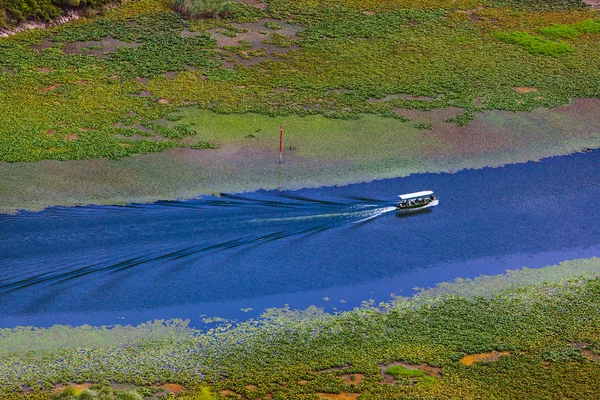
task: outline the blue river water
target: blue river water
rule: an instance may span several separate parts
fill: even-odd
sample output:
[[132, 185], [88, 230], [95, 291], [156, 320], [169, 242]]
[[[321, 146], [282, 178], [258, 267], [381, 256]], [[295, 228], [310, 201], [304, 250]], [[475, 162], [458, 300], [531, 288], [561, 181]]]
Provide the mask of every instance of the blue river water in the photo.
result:
[[[600, 151], [593, 151], [497, 168], [419, 175], [344, 186], [292, 191], [261, 191], [245, 194], [214, 196], [191, 200], [117, 206], [55, 207], [39, 212], [21, 212], [15, 215], [0, 215], [0, 327], [27, 325], [135, 324], [154, 319], [189, 318], [192, 326], [202, 326], [202, 316], [242, 319], [257, 316], [269, 307], [304, 308], [313, 304], [330, 311], [350, 309], [365, 300], [386, 301], [394, 295], [411, 295], [414, 287], [430, 287], [447, 280], [502, 273], [507, 269], [547, 266], [564, 260], [600, 256]], [[440, 205], [429, 211], [399, 217], [394, 208], [399, 193], [433, 189], [440, 198]]]

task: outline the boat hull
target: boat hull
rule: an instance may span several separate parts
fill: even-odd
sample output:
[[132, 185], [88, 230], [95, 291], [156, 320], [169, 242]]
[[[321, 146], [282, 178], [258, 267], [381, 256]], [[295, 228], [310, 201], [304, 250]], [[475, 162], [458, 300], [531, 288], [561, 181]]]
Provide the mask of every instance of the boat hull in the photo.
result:
[[437, 199], [433, 201], [424, 205], [406, 208], [402, 208], [399, 206], [397, 206], [397, 212], [400, 213], [407, 213], [414, 212], [427, 209], [438, 205], [439, 203], [439, 199], [438, 201]]

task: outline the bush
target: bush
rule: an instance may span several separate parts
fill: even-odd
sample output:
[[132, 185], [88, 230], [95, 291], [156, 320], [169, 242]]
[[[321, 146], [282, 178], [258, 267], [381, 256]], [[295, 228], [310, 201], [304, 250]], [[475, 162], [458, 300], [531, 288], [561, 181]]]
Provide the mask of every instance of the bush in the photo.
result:
[[572, 51], [571, 47], [565, 43], [561, 42], [556, 42], [532, 35], [528, 33], [516, 31], [517, 32], [508, 33], [497, 31], [492, 35], [497, 39], [509, 43], [516, 44], [524, 48], [529, 52], [533, 54], [538, 54], [556, 56], [564, 54]]
[[226, 16], [233, 10], [233, 6], [231, 2], [227, 0], [171, 0], [171, 7], [176, 11], [191, 18], [211, 17], [214, 18]]

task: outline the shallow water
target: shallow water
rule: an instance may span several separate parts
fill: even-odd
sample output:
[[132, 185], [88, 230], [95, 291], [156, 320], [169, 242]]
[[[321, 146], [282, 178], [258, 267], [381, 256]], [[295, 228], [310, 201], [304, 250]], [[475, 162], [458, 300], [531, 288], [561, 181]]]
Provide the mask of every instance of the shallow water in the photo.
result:
[[[249, 194], [125, 206], [55, 207], [38, 213], [24, 212], [14, 215], [0, 215], [0, 327], [25, 325], [137, 323], [156, 318], [191, 318], [193, 326], [202, 326], [201, 315], [242, 319], [259, 314], [268, 307], [320, 305], [330, 311], [354, 308], [363, 300], [390, 300], [390, 294], [411, 295], [413, 286], [428, 287], [453, 278], [495, 274], [524, 266], [539, 267], [570, 259], [600, 255], [599, 195], [600, 151], [496, 168], [460, 171], [454, 174], [423, 174], [339, 187], [290, 191], [261, 191]], [[432, 188], [440, 196], [440, 205], [430, 211], [399, 217], [394, 209], [397, 194]]]

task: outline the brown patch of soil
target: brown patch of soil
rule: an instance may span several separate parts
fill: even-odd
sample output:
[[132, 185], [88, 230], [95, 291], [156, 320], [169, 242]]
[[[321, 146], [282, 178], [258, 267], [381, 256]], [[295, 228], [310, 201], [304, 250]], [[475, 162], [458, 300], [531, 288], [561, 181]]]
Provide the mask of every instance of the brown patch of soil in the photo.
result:
[[225, 389], [223, 390], [221, 390], [220, 393], [223, 396], [227, 396], [232, 395], [237, 397], [240, 398], [242, 397], [242, 395], [231, 390]]
[[[291, 49], [297, 49], [296, 45], [284, 48], [271, 44], [266, 44], [262, 41], [268, 41], [271, 34], [276, 33], [287, 37], [293, 40], [297, 40], [297, 34], [303, 27], [274, 19], [261, 19], [257, 22], [234, 24], [235, 27], [247, 31], [243, 33], [236, 33], [236, 37], [230, 37], [222, 34], [224, 28], [218, 28], [210, 29], [209, 31], [217, 41], [217, 48], [222, 49], [225, 47], [235, 47], [240, 46], [239, 41], [246, 41], [249, 45], [249, 49], [243, 57], [230, 52], [225, 53], [227, 59], [224, 63], [224, 68], [231, 68], [238, 64], [249, 66], [255, 65], [266, 59], [277, 60], [277, 56], [288, 53]], [[268, 22], [273, 22], [279, 25], [283, 29], [270, 29], [264, 26]], [[262, 56], [251, 56], [247, 53], [251, 51], [261, 52]], [[194, 32], [185, 33], [186, 31], [181, 33], [189, 35], [194, 34]], [[262, 34], [259, 32], [267, 32], [267, 34]]]
[[52, 69], [47, 67], [38, 67], [40, 68], [35, 68], [36, 71], [44, 73], [48, 73], [52, 72]]
[[79, 139], [79, 136], [75, 134], [67, 134], [64, 138], [64, 140], [69, 141], [73, 141]]
[[337, 394], [325, 393], [317, 392], [319, 393], [315, 393], [321, 398], [319, 399], [341, 400], [355, 400], [359, 398], [360, 394], [357, 393], [341, 392]]
[[160, 104], [164, 104], [165, 105], [169, 104], [169, 101], [167, 99], [161, 98], [156, 101]]
[[469, 19], [473, 22], [477, 22], [481, 21], [481, 19], [478, 14], [477, 16], [477, 11], [480, 11], [485, 10], [485, 6], [480, 6], [476, 8], [468, 10], [458, 10], [455, 12], [467, 15]]
[[600, 360], [600, 355], [596, 354], [593, 350], [586, 349], [590, 344], [591, 343], [581, 342], [576, 342], [570, 344], [572, 348], [580, 350], [581, 354], [582, 354], [590, 361], [596, 361]]
[[258, 387], [256, 385], [250, 384], [245, 386], [246, 389], [249, 390], [255, 391]]
[[[108, 37], [109, 38], [103, 38], [98, 41], [93, 41], [71, 42], [65, 43], [61, 51], [65, 54], [78, 54], [93, 55], [99, 58], [106, 58], [109, 53], [114, 53], [119, 47], [130, 48], [136, 48], [140, 46], [140, 43], [132, 42], [126, 42], [116, 39]], [[31, 47], [39, 51], [56, 46], [59, 43], [53, 42], [45, 38], [40, 45]]]
[[375, 12], [366, 10], [362, 12], [364, 13], [362, 14], [369, 16], [375, 15]]
[[[365, 377], [363, 374], [357, 373], [355, 374], [346, 374], [342, 376], [342, 378], [346, 383], [353, 384], [359, 384], [363, 381]], [[351, 378], [354, 377], [354, 379]]]
[[470, 366], [478, 362], [490, 362], [497, 361], [501, 357], [505, 356], [509, 356], [511, 354], [508, 352], [504, 352], [492, 351], [494, 352], [482, 353], [478, 354], [466, 355], [461, 358], [459, 362], [464, 365]]
[[40, 89], [38, 93], [40, 94], [44, 94], [53, 90], [57, 88], [62, 85], [59, 83], [58, 83], [46, 87], [42, 89]]
[[347, 93], [351, 93], [352, 91], [353, 90], [342, 88], [338, 88], [340, 89], [332, 89], [327, 92], [331, 94], [334, 93], [343, 94]]
[[178, 76], [180, 72], [178, 71], [166, 71], [168, 72], [163, 72], [165, 73], [161, 74], [169, 79], [173, 79]]
[[142, 91], [138, 94], [135, 96], [144, 97], [151, 97], [152, 95], [152, 93], [150, 91], [144, 90]]
[[181, 392], [181, 391], [185, 390], [185, 387], [179, 384], [167, 383], [160, 386], [160, 387], [164, 389], [168, 392], [175, 393]]
[[304, 379], [300, 379], [298, 382], [303, 385], [307, 384], [309, 381]]
[[519, 93], [529, 93], [538, 92], [540, 91], [536, 88], [530, 87], [513, 87], [513, 90]]
[[146, 84], [150, 81], [149, 78], [144, 78], [138, 77], [134, 79], [136, 80], [134, 81], [140, 82], [138, 83]]

